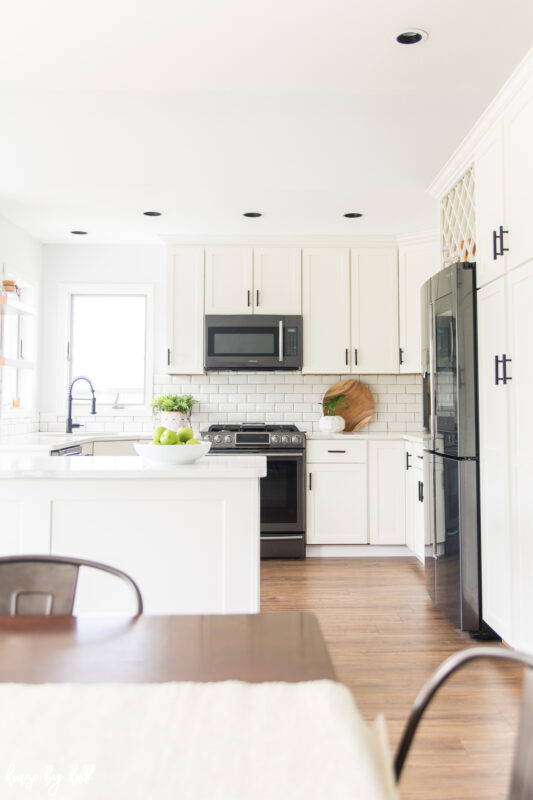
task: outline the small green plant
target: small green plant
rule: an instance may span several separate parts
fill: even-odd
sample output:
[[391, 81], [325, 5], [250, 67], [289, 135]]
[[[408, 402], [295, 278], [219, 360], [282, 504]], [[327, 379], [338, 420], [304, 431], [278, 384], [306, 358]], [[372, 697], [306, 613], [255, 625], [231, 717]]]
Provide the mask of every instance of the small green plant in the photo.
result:
[[196, 401], [191, 395], [164, 395], [156, 398], [152, 401], [151, 406], [163, 412], [180, 412], [187, 415]]
[[336, 412], [339, 407], [347, 406], [348, 403], [342, 402], [346, 395], [344, 394], [340, 394], [323, 400], [319, 405], [322, 405], [323, 411], [324, 416], [336, 416]]

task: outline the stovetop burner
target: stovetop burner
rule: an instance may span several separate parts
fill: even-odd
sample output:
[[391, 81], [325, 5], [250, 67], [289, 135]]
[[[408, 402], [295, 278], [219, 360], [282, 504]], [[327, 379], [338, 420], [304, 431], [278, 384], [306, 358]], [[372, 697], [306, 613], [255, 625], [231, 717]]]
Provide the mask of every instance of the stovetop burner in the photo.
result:
[[305, 446], [305, 434], [299, 430], [296, 425], [290, 425], [255, 423], [244, 423], [240, 424], [210, 424], [208, 431], [202, 433], [202, 439], [212, 442], [212, 450], [219, 449], [227, 450], [244, 449], [248, 450], [283, 449], [289, 448], [303, 450]]

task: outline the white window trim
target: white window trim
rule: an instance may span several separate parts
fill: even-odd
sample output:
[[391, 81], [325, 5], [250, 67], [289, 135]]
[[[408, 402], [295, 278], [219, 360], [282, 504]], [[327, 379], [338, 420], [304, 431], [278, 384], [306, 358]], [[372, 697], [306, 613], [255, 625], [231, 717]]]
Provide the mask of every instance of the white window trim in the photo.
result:
[[[134, 283], [120, 284], [85, 283], [73, 283], [59, 285], [59, 300], [58, 307], [60, 312], [59, 319], [65, 321], [61, 338], [62, 343], [63, 379], [63, 388], [58, 387], [57, 394], [57, 407], [64, 409], [66, 414], [68, 389], [70, 385], [71, 363], [68, 356], [71, 326], [72, 295], [86, 294], [129, 295], [146, 295], [145, 370], [145, 396], [144, 405], [124, 404], [124, 409], [119, 412], [113, 411], [110, 404], [103, 404], [106, 416], [126, 415], [134, 409], [139, 409], [142, 413], [149, 409], [153, 394], [154, 319], [154, 284], [138, 284]], [[76, 402], [73, 412], [78, 416], [84, 416], [90, 412], [90, 403]]]

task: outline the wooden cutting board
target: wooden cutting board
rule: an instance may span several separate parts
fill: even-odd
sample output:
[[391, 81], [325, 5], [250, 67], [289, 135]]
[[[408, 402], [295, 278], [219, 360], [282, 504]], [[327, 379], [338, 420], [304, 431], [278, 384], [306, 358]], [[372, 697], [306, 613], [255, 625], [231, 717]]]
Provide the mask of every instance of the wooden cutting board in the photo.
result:
[[347, 379], [333, 384], [326, 392], [324, 396], [324, 400], [344, 393], [345, 397], [340, 401], [347, 404], [337, 408], [337, 415], [343, 417], [346, 424], [345, 431], [355, 431], [369, 423], [373, 416], [374, 412], [374, 401], [373, 396], [369, 388], [359, 381]]

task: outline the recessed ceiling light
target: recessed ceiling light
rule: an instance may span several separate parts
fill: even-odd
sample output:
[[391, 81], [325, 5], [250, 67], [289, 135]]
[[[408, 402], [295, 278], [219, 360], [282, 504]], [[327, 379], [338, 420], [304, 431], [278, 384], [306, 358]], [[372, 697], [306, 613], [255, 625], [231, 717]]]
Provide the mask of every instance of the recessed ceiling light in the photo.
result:
[[73, 230], [69, 233], [76, 235], [87, 235], [87, 231], [77, 230]]
[[162, 212], [152, 211], [146, 211], [142, 213], [146, 216], [153, 217], [157, 217], [162, 215]]
[[405, 45], [409, 45], [416, 44], [428, 38], [428, 34], [425, 30], [413, 28], [405, 31], [400, 34], [396, 37], [396, 41], [401, 44]]
[[262, 213], [258, 212], [245, 212], [244, 211], [243, 216], [250, 218], [257, 218], [262, 216]]
[[344, 214], [344, 217], [352, 219], [353, 218], [359, 218], [363, 216], [363, 214], [358, 212], [349, 212]]

